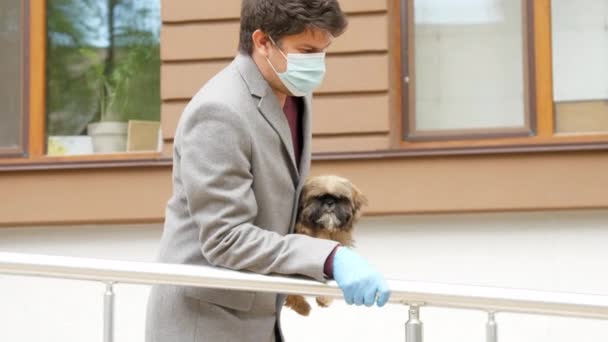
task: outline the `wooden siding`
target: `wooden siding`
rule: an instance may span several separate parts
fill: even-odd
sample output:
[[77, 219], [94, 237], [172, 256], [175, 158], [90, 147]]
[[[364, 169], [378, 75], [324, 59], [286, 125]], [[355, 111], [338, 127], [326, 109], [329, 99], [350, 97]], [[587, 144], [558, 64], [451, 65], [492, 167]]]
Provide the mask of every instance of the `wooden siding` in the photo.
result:
[[[327, 61], [328, 74], [323, 85], [317, 92], [314, 106], [313, 135], [313, 152], [337, 152], [382, 150], [389, 147], [389, 114], [388, 17], [386, 0], [342, 0], [341, 5], [349, 16], [349, 28], [345, 34], [336, 40], [330, 49]], [[161, 55], [163, 62], [161, 69], [162, 123], [163, 136], [167, 145], [164, 150], [170, 152], [176, 126], [182, 111], [188, 101], [204, 83], [230, 62], [237, 52], [239, 24], [240, 0], [216, 2], [194, 0], [164, 1], [162, 9], [163, 26], [161, 34]]]
[[[394, 157], [368, 155], [367, 159], [326, 160], [327, 155], [319, 155], [313, 163], [312, 174], [340, 174], [353, 180], [369, 198], [370, 205], [364, 212], [369, 215], [410, 214], [451, 212], [455, 213], [608, 208], [608, 198], [604, 190], [608, 177], [608, 154], [603, 150], [593, 152], [527, 153], [493, 154], [433, 157]], [[398, 18], [399, 0], [390, 1], [387, 15], [387, 0], [340, 0], [352, 19], [350, 30], [331, 48], [328, 81], [316, 96], [313, 128], [315, 152], [363, 151], [386, 148], [390, 137], [393, 147], [399, 147], [399, 129], [389, 129], [389, 122], [398, 122], [401, 108], [399, 65], [399, 31], [392, 28], [390, 41], [384, 38], [389, 24], [387, 16]], [[0, 226], [92, 223], [162, 222], [166, 203], [171, 193], [171, 168], [168, 161], [143, 165], [117, 164], [110, 169], [108, 165], [69, 170], [48, 170], [41, 166], [34, 171], [4, 169], [0, 174]], [[236, 49], [236, 37], [232, 36], [237, 26], [240, 0], [209, 1], [205, 0], [163, 0], [163, 93], [162, 116], [165, 140], [164, 155], [171, 156], [174, 131], [187, 99], [214, 73], [229, 62]], [[538, 63], [536, 75], [539, 93], [538, 112], [543, 113], [538, 132], [541, 139], [553, 139], [553, 110], [551, 79], [551, 63]], [[578, 131], [589, 127], [586, 116], [600, 117], [605, 109], [605, 102], [587, 105], [558, 103], [555, 107], [558, 126], [569, 121]], [[535, 18], [535, 39], [542, 43], [536, 54], [537, 62], [550, 60], [549, 0], [537, 0], [534, 9], [548, 15]], [[44, 63], [32, 63], [32, 93], [37, 94], [44, 89], [41, 78]], [[30, 40], [41, 52], [42, 25], [31, 29], [39, 34]], [[584, 139], [594, 143], [594, 134], [586, 134], [567, 142], [568, 134], [561, 134], [566, 144]], [[32, 112], [44, 108], [37, 96]], [[467, 142], [470, 146], [485, 146], [485, 142]], [[112, 156], [118, 161], [134, 156]], [[40, 125], [30, 122], [40, 133]], [[32, 152], [41, 154], [40, 146]]]
[[[385, 133], [389, 130], [388, 111], [388, 97], [385, 93], [375, 94], [371, 93], [363, 96], [348, 94], [340, 96], [316, 96], [313, 105], [314, 110], [313, 133], [316, 136], [324, 135], [380, 133]], [[181, 114], [188, 101], [165, 101], [162, 106], [163, 118], [163, 138], [171, 140], [174, 136], [175, 130]]]
[[[180, 24], [164, 24], [161, 43], [161, 56], [164, 61], [204, 60], [208, 59], [233, 58], [238, 48], [239, 23], [238, 19], [229, 21], [207, 22], [187, 22]], [[359, 15], [350, 17], [348, 30], [340, 37], [335, 40], [329, 52], [331, 54], [362, 52], [386, 52], [388, 48], [388, 40], [384, 38], [388, 36], [387, 14], [375, 14]]]
[[[349, 178], [361, 188], [370, 201], [364, 213], [372, 215], [460, 212], [582, 209], [608, 208], [608, 199], [602, 184], [606, 184], [608, 176], [608, 157], [605, 152], [576, 153], [472, 156], [336, 161], [314, 161], [313, 174], [339, 174]], [[146, 167], [148, 168], [90, 169], [62, 171], [0, 172], [0, 226], [126, 222], [162, 222], [166, 203], [171, 194], [171, 167]]]
[[[241, 0], [206, 1], [198, 0], [162, 0], [162, 18], [164, 23], [178, 23], [190, 21], [220, 20], [235, 19], [239, 18]], [[382, 11], [387, 11], [387, 0], [340, 0], [341, 8], [348, 13], [366, 13]]]

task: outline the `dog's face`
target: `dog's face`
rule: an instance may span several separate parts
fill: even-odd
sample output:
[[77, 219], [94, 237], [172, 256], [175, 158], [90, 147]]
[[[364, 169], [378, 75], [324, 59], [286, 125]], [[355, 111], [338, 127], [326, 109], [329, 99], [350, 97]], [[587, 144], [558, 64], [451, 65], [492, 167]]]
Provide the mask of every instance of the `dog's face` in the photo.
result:
[[359, 189], [358, 189], [347, 179], [335, 176], [319, 176], [310, 178], [305, 184], [300, 200], [299, 215], [298, 219], [300, 223], [309, 228], [317, 230], [325, 229], [331, 231], [347, 231], [352, 229], [355, 222], [360, 217], [361, 207], [367, 203], [365, 198]]

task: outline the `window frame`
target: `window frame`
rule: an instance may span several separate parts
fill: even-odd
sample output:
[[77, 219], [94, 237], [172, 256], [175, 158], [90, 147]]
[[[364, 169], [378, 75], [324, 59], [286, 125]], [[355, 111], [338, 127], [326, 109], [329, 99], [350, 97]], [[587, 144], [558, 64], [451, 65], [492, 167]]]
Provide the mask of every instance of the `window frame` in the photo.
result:
[[[416, 75], [415, 64], [416, 60], [415, 53], [407, 54], [402, 60], [402, 69], [405, 76], [402, 96], [404, 99], [406, 120], [402, 121], [402, 139], [408, 141], [435, 141], [458, 140], [486, 138], [517, 137], [534, 135], [534, 130], [536, 115], [534, 100], [534, 45], [530, 37], [533, 24], [532, 17], [533, 10], [530, 0], [519, 0], [522, 5], [522, 39], [523, 67], [522, 71], [524, 84], [524, 127], [511, 127], [468, 129], [422, 130], [416, 130], [416, 88], [415, 83]], [[402, 7], [402, 15], [407, 19], [402, 21], [401, 29], [407, 34], [402, 35], [402, 46], [406, 47], [407, 51], [416, 51], [415, 33], [414, 6], [416, 0], [412, 0]]]
[[0, 171], [64, 169], [129, 167], [170, 165], [171, 157], [165, 152], [145, 152], [106, 154], [98, 154], [79, 156], [46, 156], [46, 46], [47, 42], [46, 11], [47, 0], [25, 0], [21, 2], [27, 11], [27, 23], [24, 27], [24, 63], [23, 82], [26, 86], [24, 90], [24, 137], [24, 147], [23, 152], [9, 155], [4, 155], [0, 149]]
[[20, 33], [21, 35], [21, 49], [20, 53], [22, 63], [20, 69], [21, 84], [20, 97], [20, 111], [19, 116], [20, 126], [19, 145], [15, 147], [0, 147], [0, 158], [17, 158], [26, 156], [29, 149], [28, 129], [29, 123], [29, 108], [28, 104], [29, 94], [29, 76], [28, 63], [30, 51], [29, 43], [30, 17], [29, 1], [20, 1], [21, 27]]
[[408, 74], [413, 58], [405, 58], [413, 48], [411, 36], [413, 32], [413, 5], [415, 0], [390, 0], [389, 7], [390, 34], [389, 41], [392, 48], [389, 52], [391, 60], [390, 80], [391, 84], [391, 147], [386, 155], [401, 156], [502, 153], [597, 150], [608, 149], [608, 134], [562, 134], [555, 132], [555, 106], [553, 98], [553, 84], [551, 0], [523, 0], [525, 10], [528, 14], [524, 19], [526, 38], [525, 43], [529, 56], [529, 63], [524, 63], [529, 71], [528, 82], [530, 86], [526, 94], [532, 115], [529, 133], [524, 135], [520, 131], [502, 135], [493, 130], [483, 130], [487, 133], [473, 137], [465, 137], [461, 134], [439, 136], [441, 137], [408, 137], [409, 113], [413, 114], [411, 105], [414, 76]]

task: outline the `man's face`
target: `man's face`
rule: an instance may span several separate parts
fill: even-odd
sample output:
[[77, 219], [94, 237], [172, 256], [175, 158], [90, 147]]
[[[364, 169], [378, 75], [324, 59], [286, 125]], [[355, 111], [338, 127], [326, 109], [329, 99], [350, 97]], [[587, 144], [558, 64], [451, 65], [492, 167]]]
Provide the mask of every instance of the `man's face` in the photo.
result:
[[[269, 38], [266, 44], [266, 51], [268, 59], [273, 65], [277, 72], [282, 73], [286, 71], [287, 67], [287, 61], [286, 56], [290, 53], [301, 53], [301, 54], [325, 52], [332, 42], [333, 38], [328, 32], [313, 28], [298, 34], [283, 37], [279, 42], [275, 40], [276, 46]], [[272, 88], [276, 89], [285, 94], [291, 95], [290, 93], [280, 80], [277, 75], [273, 72], [265, 75]]]
[[279, 42], [275, 40], [276, 46], [269, 38], [268, 57], [278, 72], [284, 72], [287, 67], [287, 60], [284, 58], [290, 53], [301, 53], [301, 54], [325, 52], [332, 42], [332, 37], [328, 32], [313, 28], [298, 34], [283, 37]]

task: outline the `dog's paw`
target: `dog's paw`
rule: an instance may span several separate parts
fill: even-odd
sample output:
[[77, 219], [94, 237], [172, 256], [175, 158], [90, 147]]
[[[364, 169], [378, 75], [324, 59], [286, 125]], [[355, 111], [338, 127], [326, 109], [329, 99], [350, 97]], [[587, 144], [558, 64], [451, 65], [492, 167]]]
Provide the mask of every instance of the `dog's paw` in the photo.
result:
[[329, 307], [333, 301], [333, 298], [329, 297], [322, 296], [320, 297], [316, 297], [316, 301], [319, 306], [325, 308]]
[[299, 314], [303, 316], [309, 316], [311, 309], [311, 307], [309, 303], [304, 300], [303, 301], [299, 301], [294, 305], [293, 309]]
[[289, 295], [286, 299], [285, 306], [289, 307], [299, 314], [303, 316], [307, 316], [310, 314], [311, 308], [310, 304], [309, 304], [303, 296], [295, 295]]

